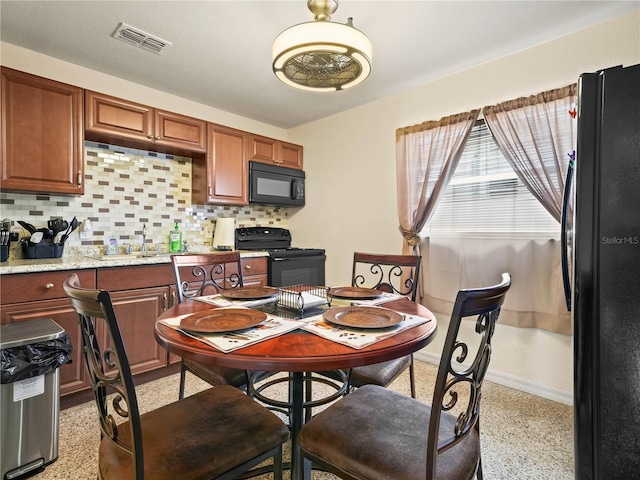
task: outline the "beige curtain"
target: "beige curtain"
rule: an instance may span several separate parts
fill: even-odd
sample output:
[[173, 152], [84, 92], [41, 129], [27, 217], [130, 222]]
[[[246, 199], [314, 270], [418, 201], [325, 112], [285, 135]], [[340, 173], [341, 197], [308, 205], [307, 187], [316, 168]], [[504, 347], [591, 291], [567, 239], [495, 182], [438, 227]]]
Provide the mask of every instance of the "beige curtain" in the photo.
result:
[[423, 304], [435, 313], [450, 315], [458, 290], [490, 285], [498, 282], [502, 272], [509, 272], [512, 277], [512, 285], [501, 311], [499, 324], [523, 328], [535, 328], [563, 334], [571, 334], [571, 315], [567, 310], [564, 297], [560, 259], [560, 241], [551, 239], [508, 238], [492, 237], [430, 237], [422, 240], [424, 295]]
[[569, 161], [573, 158], [575, 146], [575, 105], [577, 85], [573, 84], [566, 87], [531, 96], [484, 107], [483, 114], [486, 122], [501, 151], [523, 183], [553, 217], [560, 222], [562, 199]]
[[[438, 121], [430, 121], [417, 125], [401, 128], [396, 131], [396, 154], [399, 228], [404, 238], [402, 254], [420, 255], [420, 241], [419, 234], [433, 212], [455, 170], [471, 130], [479, 114], [479, 109], [468, 112], [442, 118]], [[423, 298], [423, 287], [419, 286], [419, 297]]]
[[472, 128], [479, 114], [479, 110], [472, 111], [442, 118], [438, 121], [430, 121], [417, 125], [401, 128], [396, 131], [396, 149], [398, 204], [398, 211], [400, 230], [404, 238], [403, 253], [419, 254], [419, 233], [433, 213], [437, 204], [454, 172]]

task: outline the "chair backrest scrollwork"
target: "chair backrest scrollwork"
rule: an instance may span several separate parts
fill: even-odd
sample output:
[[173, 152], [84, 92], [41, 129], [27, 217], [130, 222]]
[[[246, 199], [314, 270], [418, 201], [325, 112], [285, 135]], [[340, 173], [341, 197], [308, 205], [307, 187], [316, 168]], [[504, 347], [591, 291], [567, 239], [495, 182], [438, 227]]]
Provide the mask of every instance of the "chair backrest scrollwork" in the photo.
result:
[[192, 298], [199, 296], [215, 294], [221, 291], [243, 286], [242, 267], [239, 252], [222, 252], [215, 253], [184, 255], [171, 255], [179, 298], [180, 303]]
[[[79, 319], [82, 347], [82, 354], [99, 413], [99, 420], [102, 436], [132, 456], [136, 479], [144, 479], [144, 467], [141, 424], [136, 394], [130, 367], [114, 311], [109, 292], [102, 290], [82, 289], [77, 274], [72, 274], [64, 281], [64, 289]], [[110, 408], [107, 395], [115, 394]], [[106, 331], [106, 336], [99, 332]]]
[[[479, 421], [482, 386], [490, 360], [492, 347], [491, 343], [501, 308], [511, 284], [511, 276], [507, 273], [503, 273], [501, 283], [490, 287], [474, 289], [460, 290], [457, 295], [446, 337], [435, 383], [427, 445], [427, 480], [435, 478], [438, 454], [452, 448], [475, 428], [479, 432]], [[457, 414], [457, 420], [452, 431], [443, 432], [441, 428], [442, 411]], [[477, 316], [475, 324], [467, 324], [474, 327], [472, 333], [466, 327], [461, 335], [461, 325], [464, 318]]]
[[352, 286], [371, 288], [408, 297], [411, 301], [415, 301], [417, 293], [420, 273], [421, 256], [377, 254], [355, 252], [353, 261]]

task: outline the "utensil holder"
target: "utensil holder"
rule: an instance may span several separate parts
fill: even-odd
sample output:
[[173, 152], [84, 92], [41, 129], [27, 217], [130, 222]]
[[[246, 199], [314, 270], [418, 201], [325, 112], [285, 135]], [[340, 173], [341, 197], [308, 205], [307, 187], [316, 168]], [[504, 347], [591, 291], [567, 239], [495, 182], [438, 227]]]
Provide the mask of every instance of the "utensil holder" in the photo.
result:
[[28, 259], [60, 258], [63, 254], [64, 248], [64, 244], [53, 244], [51, 239], [46, 239], [37, 244], [31, 245], [25, 242], [21, 245], [22, 248], [23, 258]]
[[8, 260], [9, 254], [9, 245], [0, 245], [0, 262], [5, 262]]

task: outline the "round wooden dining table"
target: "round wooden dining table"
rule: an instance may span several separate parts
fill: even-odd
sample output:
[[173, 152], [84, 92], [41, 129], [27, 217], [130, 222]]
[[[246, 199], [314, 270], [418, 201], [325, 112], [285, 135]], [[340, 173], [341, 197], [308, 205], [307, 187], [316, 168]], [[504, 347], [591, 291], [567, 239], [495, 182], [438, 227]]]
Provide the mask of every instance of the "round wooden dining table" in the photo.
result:
[[227, 353], [219, 350], [160, 322], [162, 320], [171, 320], [216, 307], [210, 304], [198, 301], [189, 301], [170, 308], [161, 315], [155, 325], [155, 338], [162, 347], [181, 357], [207, 364], [252, 371], [291, 372], [292, 377], [291, 450], [291, 480], [309, 480], [311, 473], [310, 463], [302, 459], [297, 442], [297, 435], [304, 422], [304, 372], [316, 372], [351, 368], [383, 362], [411, 354], [429, 344], [432, 340], [437, 329], [437, 322], [433, 313], [421, 304], [403, 298], [380, 305], [401, 313], [423, 317], [428, 321], [361, 349], [357, 349], [337, 343], [306, 331], [297, 330]]

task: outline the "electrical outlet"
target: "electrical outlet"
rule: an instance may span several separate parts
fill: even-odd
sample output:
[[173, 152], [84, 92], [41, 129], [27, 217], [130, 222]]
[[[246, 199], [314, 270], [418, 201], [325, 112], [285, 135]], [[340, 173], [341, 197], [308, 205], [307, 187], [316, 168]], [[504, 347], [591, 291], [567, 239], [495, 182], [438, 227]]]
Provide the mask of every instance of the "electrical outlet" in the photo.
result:
[[92, 240], [92, 230], [86, 231], [81, 230], [79, 233], [81, 241], [82, 240]]

